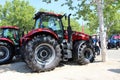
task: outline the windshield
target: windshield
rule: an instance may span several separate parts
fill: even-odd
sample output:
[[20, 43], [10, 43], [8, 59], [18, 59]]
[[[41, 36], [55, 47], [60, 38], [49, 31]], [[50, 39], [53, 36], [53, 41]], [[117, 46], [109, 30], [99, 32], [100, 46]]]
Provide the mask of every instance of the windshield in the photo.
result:
[[19, 35], [18, 30], [14, 29], [2, 29], [2, 37], [8, 38], [16, 42], [19, 40]]
[[63, 31], [60, 19], [56, 18], [58, 17], [50, 16], [43, 16], [41, 17], [37, 19], [36, 18], [35, 25], [35, 29], [40, 28], [46, 28], [51, 30], [58, 34], [59, 37], [62, 37], [63, 35]]
[[13, 36], [12, 30], [8, 29], [3, 29], [3, 37], [7, 37], [5, 38], [9, 37], [9, 38]]
[[36, 19], [35, 28], [50, 28], [54, 30], [61, 30], [62, 29], [61, 26], [59, 19], [55, 17], [51, 16], [46, 16], [42, 17], [40, 20], [40, 18]]
[[35, 28], [36, 29], [40, 27], [40, 19], [39, 17], [36, 21]]

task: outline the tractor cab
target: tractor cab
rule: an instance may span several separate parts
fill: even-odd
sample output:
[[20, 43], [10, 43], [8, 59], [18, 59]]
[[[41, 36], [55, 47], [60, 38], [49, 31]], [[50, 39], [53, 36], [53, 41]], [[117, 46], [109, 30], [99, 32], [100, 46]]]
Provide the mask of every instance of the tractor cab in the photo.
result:
[[6, 26], [2, 26], [4, 27], [0, 27], [0, 39], [3, 39], [8, 40], [12, 42], [13, 42], [13, 44], [17, 45], [19, 41], [19, 28], [18, 27]]
[[50, 13], [46, 12], [39, 12], [35, 15], [34, 20], [35, 18], [35, 27], [33, 28], [38, 29], [39, 28], [43, 29], [47, 29], [52, 31], [56, 33], [54, 34], [58, 34], [56, 35], [60, 38], [58, 39], [63, 38], [63, 27], [61, 19], [63, 16], [59, 14]]

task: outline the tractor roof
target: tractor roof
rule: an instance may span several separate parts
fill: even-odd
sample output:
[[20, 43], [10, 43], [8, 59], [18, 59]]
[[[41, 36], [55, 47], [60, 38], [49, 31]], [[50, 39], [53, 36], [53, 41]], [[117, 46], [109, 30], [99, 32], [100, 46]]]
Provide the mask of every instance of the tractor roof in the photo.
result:
[[64, 16], [60, 14], [56, 14], [51, 12], [38, 12], [37, 14], [36, 12], [34, 19], [35, 19], [43, 15], [52, 16], [59, 17], [57, 18], [62, 18]]
[[12, 26], [1, 26], [0, 29], [14, 29], [18, 30], [19, 28], [20, 27]]

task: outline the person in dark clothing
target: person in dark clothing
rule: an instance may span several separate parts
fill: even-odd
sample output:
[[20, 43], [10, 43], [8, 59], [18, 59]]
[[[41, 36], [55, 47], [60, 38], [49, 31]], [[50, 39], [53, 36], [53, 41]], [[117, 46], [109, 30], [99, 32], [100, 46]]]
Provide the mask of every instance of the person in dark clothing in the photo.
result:
[[95, 50], [95, 52], [98, 54], [96, 55], [100, 55], [100, 41], [97, 36], [98, 35], [93, 35], [92, 37], [93, 43]]

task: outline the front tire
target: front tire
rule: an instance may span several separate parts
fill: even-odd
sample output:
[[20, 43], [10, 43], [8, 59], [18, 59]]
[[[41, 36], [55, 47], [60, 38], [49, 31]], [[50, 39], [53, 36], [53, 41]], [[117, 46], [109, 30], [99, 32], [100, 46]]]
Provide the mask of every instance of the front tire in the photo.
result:
[[13, 57], [12, 48], [8, 43], [4, 42], [0, 42], [0, 64], [2, 64], [9, 63], [12, 59]]
[[29, 67], [34, 71], [39, 72], [44, 71], [48, 71], [53, 69], [58, 65], [61, 60], [61, 52], [60, 47], [55, 39], [50, 36], [44, 35], [39, 35], [41, 36], [37, 36], [32, 39], [32, 40], [27, 43], [25, 50], [25, 56], [26, 54], [25, 59], [25, 60]]

